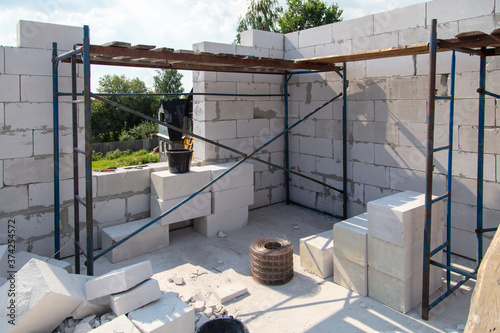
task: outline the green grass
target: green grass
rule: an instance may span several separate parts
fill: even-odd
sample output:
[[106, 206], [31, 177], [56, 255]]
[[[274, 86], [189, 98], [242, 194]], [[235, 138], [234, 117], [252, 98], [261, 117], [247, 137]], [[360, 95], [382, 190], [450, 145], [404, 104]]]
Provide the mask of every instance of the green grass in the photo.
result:
[[117, 149], [117, 150], [109, 152], [104, 155], [101, 153], [93, 153], [92, 158], [92, 170], [97, 170], [110, 168], [117, 167], [122, 167], [146, 164], [151, 163], [155, 163], [159, 161], [159, 155], [157, 154], [152, 155], [145, 150], [141, 150], [137, 152], [134, 152], [130, 150], [126, 151], [121, 151]]

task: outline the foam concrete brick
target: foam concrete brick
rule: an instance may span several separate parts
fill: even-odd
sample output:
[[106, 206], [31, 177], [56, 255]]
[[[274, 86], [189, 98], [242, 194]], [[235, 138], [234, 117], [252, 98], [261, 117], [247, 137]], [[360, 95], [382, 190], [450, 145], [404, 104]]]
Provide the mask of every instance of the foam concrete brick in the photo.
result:
[[[425, 206], [424, 194], [411, 191], [406, 191], [372, 201], [367, 204], [368, 218], [368, 235], [395, 244], [402, 247], [410, 245], [418, 241], [423, 239]], [[444, 223], [444, 201], [434, 203], [432, 209], [432, 232], [442, 230]]]
[[91, 332], [96, 333], [141, 333], [137, 327], [130, 321], [126, 315], [121, 315], [91, 331]]
[[301, 266], [309, 270], [320, 277], [327, 278], [333, 274], [333, 252], [334, 250], [333, 231], [330, 230], [303, 238], [300, 239], [300, 260]]
[[41, 158], [28, 157], [26, 158], [19, 158], [7, 160], [4, 160], [4, 185], [18, 185], [42, 182], [53, 182], [53, 157]]
[[239, 282], [235, 282], [228, 284], [218, 288], [214, 290], [214, 294], [217, 300], [219, 300], [221, 304], [224, 304], [232, 300], [237, 297], [241, 296], [247, 293], [247, 289], [243, 283]]
[[219, 231], [229, 232], [243, 228], [248, 224], [248, 207], [243, 207], [232, 210], [216, 213], [194, 219], [194, 230], [206, 237], [215, 237]]
[[[0, 289], [1, 295], [7, 295], [1, 298], [0, 331], [5, 332], [51, 332], [83, 301], [78, 297], [79, 291], [69, 273], [62, 269], [48, 264], [42, 261], [36, 259], [32, 259], [17, 272], [15, 276], [15, 280], [16, 288], [14, 318], [9, 317], [10, 311], [8, 307], [14, 298], [7, 297], [10, 284], [6, 282]], [[9, 319], [14, 319], [15, 327], [8, 323]]]
[[223, 191], [213, 192], [211, 193], [212, 201], [212, 213], [215, 213], [232, 210], [234, 209], [251, 205], [254, 203], [254, 185], [247, 185]]
[[160, 299], [136, 310], [130, 312], [128, 316], [131, 321], [137, 326], [142, 333], [158, 333], [163, 332], [180, 333], [184, 332], [189, 333], [194, 332], [195, 328], [195, 309], [182, 301], [178, 298], [178, 294], [173, 292], [168, 292], [161, 295]]
[[19, 186], [15, 187], [6, 187], [0, 188], [0, 200], [2, 203], [2, 207], [0, 207], [0, 214], [2, 214], [2, 217], [5, 217], [12, 213], [24, 210], [28, 207], [28, 199], [27, 186]]
[[423, 4], [418, 4], [380, 13], [374, 15], [374, 33], [378, 34], [424, 26], [426, 25], [426, 5], [422, 3]]
[[210, 181], [210, 171], [194, 167], [188, 173], [172, 173], [168, 171], [155, 172], [151, 174], [151, 195], [163, 200], [173, 199], [190, 195], [204, 186]]
[[[214, 184], [210, 186], [210, 191], [215, 192], [239, 187], [254, 184], [254, 169], [253, 164], [244, 162], [228, 173]], [[211, 175], [210, 180], [213, 180], [235, 164], [233, 163], [224, 163], [222, 164], [210, 165], [203, 167], [211, 171]]]
[[0, 76], [0, 100], [3, 102], [20, 102], [20, 87], [19, 85], [20, 79], [19, 75], [4, 75], [4, 74]]
[[20, 251], [15, 254], [15, 260], [16, 268], [20, 268], [30, 261], [31, 259], [35, 259], [46, 262], [51, 265], [65, 270], [69, 273], [72, 273], [72, 268], [71, 264], [65, 261], [47, 257], [41, 256], [34, 253], [30, 253], [25, 251]]
[[[166, 225], [191, 219], [211, 214], [211, 204], [210, 193], [201, 193], [196, 196], [179, 207], [161, 219], [160, 222], [162, 225]], [[167, 211], [188, 197], [172, 199], [165, 201], [152, 196], [150, 200], [151, 208], [150, 210], [152, 219], [158, 217], [163, 213]]]
[[18, 158], [29, 157], [33, 155], [33, 135], [32, 131], [28, 131], [16, 132], [4, 131], [0, 136], [2, 143], [0, 147], [0, 153], [2, 158], [9, 159]]
[[363, 296], [367, 296], [368, 292], [368, 266], [364, 265], [360, 265], [354, 262], [344, 258], [338, 255], [334, 251], [333, 258], [333, 279], [334, 283], [338, 284], [346, 288]]
[[[169, 245], [169, 230], [168, 226], [160, 225], [157, 221], [134, 236], [124, 243], [118, 246], [105, 254], [106, 258], [113, 263], [119, 262], [131, 258], [150, 252], [163, 248]], [[108, 248], [112, 245], [118, 242], [133, 232], [144, 226], [148, 223], [152, 221], [152, 218], [130, 222], [114, 226], [103, 229], [101, 234], [102, 248]]]
[[[81, 43], [83, 39], [83, 31], [81, 27], [70, 26], [46, 23], [24, 20], [20, 20], [17, 25], [17, 46], [20, 47], [51, 49], [53, 42], [58, 42], [58, 50], [72, 50], [75, 43]], [[50, 5], [43, 10], [52, 12], [58, 9], [56, 8], [51, 8]]]
[[335, 255], [362, 266], [368, 266], [367, 246], [368, 224], [368, 220], [367, 213], [365, 213], [337, 223], [333, 225], [333, 240], [335, 245], [333, 251]]
[[145, 261], [140, 263], [114, 270], [110, 272], [88, 281], [85, 285], [86, 295], [88, 300], [92, 300], [104, 296], [121, 292], [127, 290], [148, 279], [153, 275], [151, 263], [150, 261]]
[[[398, 279], [377, 270], [369, 266], [368, 269], [368, 282], [369, 288], [368, 295], [378, 301], [402, 313], [406, 313], [419, 304], [422, 300], [422, 274], [416, 274], [406, 280]], [[442, 270], [433, 267], [431, 271], [430, 295], [442, 286]]]
[[120, 168], [112, 173], [96, 173], [97, 185], [97, 195], [101, 197], [107, 197], [116, 193], [135, 192], [142, 192], [149, 191], [151, 180], [150, 169], [147, 168], [143, 169], [128, 170], [126, 169]]
[[85, 283], [94, 277], [85, 275], [75, 274], [70, 274], [79, 290], [79, 297], [82, 301], [78, 306], [72, 313], [72, 317], [76, 320], [82, 319], [89, 316], [94, 315], [100, 316], [106, 313], [110, 312], [109, 302], [106, 296], [90, 301], [87, 300], [85, 293]]
[[249, 29], [241, 33], [241, 46], [248, 46], [252, 47], [256, 46], [265, 48], [270, 49], [283, 50], [283, 41], [284, 37], [283, 34], [266, 31], [259, 30], [255, 29]]
[[158, 281], [154, 279], [150, 279], [129, 290], [116, 294], [108, 295], [110, 307], [117, 316], [128, 313], [154, 301], [158, 300], [161, 296], [161, 292], [159, 286]]

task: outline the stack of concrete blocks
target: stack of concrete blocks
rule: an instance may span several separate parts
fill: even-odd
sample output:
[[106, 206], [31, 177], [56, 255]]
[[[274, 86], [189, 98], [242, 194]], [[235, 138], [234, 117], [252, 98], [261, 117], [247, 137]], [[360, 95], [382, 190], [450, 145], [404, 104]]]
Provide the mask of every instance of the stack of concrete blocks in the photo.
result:
[[333, 237], [335, 245], [333, 251], [333, 278], [334, 282], [342, 286], [363, 296], [368, 296], [368, 257], [367, 244], [368, 226], [367, 213], [365, 213], [337, 223], [333, 227]]
[[[249, 163], [242, 163], [234, 169], [221, 178], [210, 187], [211, 205], [211, 213], [194, 219], [194, 230], [207, 237], [214, 237], [219, 231], [228, 232], [239, 229], [247, 225], [248, 221], [248, 207], [254, 203], [254, 178], [253, 165]], [[214, 180], [228, 170], [235, 163], [228, 163], [201, 167], [205, 170], [209, 170], [210, 174], [210, 180]]]
[[87, 300], [90, 301], [103, 297], [108, 297], [110, 307], [117, 316], [127, 313], [159, 299], [161, 295], [158, 282], [151, 278], [153, 274], [151, 264], [148, 260], [131, 266], [115, 270], [90, 280], [85, 283], [85, 289]]
[[333, 267], [334, 237], [334, 233], [331, 231], [325, 231], [325, 232], [303, 238], [300, 239], [300, 260], [301, 266], [307, 269], [322, 278], [326, 278], [331, 276], [334, 274]]
[[[406, 313], [422, 301], [423, 255], [423, 246], [425, 202], [423, 194], [410, 191], [406, 191], [374, 201], [368, 203], [368, 247], [369, 259], [368, 274], [369, 296], [396, 310]], [[443, 240], [444, 216], [444, 202], [440, 201], [432, 205], [431, 249], [433, 249], [442, 244]], [[442, 270], [435, 266], [431, 266], [430, 281], [430, 293], [435, 292], [442, 285]], [[442, 259], [442, 251], [431, 258], [439, 263]]]
[[[276, 95], [274, 96], [194, 96], [193, 125], [195, 133], [203, 136], [243, 152], [248, 153], [261, 146], [277, 134], [284, 130], [284, 111], [283, 96], [283, 75], [211, 72], [193, 72], [193, 92], [208, 93], [249, 94]], [[235, 45], [207, 42], [193, 44], [193, 50], [197, 52], [223, 53], [283, 59], [283, 35], [265, 31], [250, 30], [241, 33], [241, 44]], [[260, 162], [247, 160], [254, 165], [255, 181], [255, 198], [251, 209], [285, 201], [285, 179], [283, 171], [274, 169]], [[194, 146], [194, 158], [211, 163], [221, 163], [238, 159], [240, 155], [195, 139]], [[282, 136], [259, 152], [257, 157], [279, 165], [284, 165], [283, 151], [284, 137]]]
[[[151, 174], [151, 218], [156, 218], [183, 201], [210, 182], [211, 172], [201, 167], [193, 167], [188, 173], [172, 173], [168, 171], [155, 172]], [[211, 197], [209, 187], [196, 196], [177, 208], [167, 215], [159, 220], [160, 225], [171, 225], [183, 222], [189, 224], [192, 219], [210, 214], [211, 210]]]

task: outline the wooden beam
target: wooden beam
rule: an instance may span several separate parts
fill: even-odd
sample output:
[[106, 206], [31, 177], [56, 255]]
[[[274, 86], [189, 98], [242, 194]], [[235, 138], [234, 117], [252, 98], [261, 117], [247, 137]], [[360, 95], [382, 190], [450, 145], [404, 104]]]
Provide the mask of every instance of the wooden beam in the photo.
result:
[[358, 61], [394, 57], [413, 55], [420, 54], [424, 54], [429, 52], [429, 43], [423, 43], [421, 44], [395, 47], [383, 49], [364, 51], [338, 55], [300, 59], [294, 60], [297, 62], [324, 63], [338, 63]]

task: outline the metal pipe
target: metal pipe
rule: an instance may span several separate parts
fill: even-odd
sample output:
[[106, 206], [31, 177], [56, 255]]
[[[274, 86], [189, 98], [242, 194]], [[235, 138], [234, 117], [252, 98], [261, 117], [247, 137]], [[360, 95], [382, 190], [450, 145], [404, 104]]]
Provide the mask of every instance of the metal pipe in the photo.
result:
[[[73, 136], [73, 176], [74, 200], [73, 204], [74, 206], [74, 239], [75, 261], [75, 273], [80, 275], [80, 250], [78, 245], [80, 240], [80, 219], [79, 221], [80, 213], [80, 205], [76, 197], [79, 197], [79, 167], [78, 169], [79, 152], [75, 149], [78, 149], [78, 105], [72, 102], [72, 114]], [[76, 100], [77, 98], [76, 60], [76, 56], [72, 54], [71, 59], [72, 83], [72, 100]]]
[[58, 56], [56, 54], [56, 58], [55, 56], [54, 61], [58, 62], [64, 59], [71, 58], [69, 57], [75, 56], [82, 53], [82, 47], [78, 47], [77, 49], [70, 51], [64, 53]]
[[491, 232], [496, 232], [498, 228], [484, 228], [483, 230], [482, 228], [482, 233]]
[[84, 27], [83, 50], [84, 84], [85, 130], [85, 168], [86, 190], [86, 219], [87, 271], [87, 275], [93, 276], [94, 272], [93, 239], [93, 212], [92, 189], [92, 145], [91, 116], [91, 82], [90, 59], [90, 53], [89, 28], [86, 24]]
[[[93, 257], [94, 261], [129, 239], [148, 227], [157, 221], [166, 216], [176, 209], [189, 201], [195, 197], [227, 174], [235, 168], [253, 155], [257, 153], [280, 137], [293, 128], [297, 126], [318, 111], [342, 95], [340, 94], [335, 97], [296, 122], [288, 129], [284, 130], [250, 153], [245, 156], [239, 161], [232, 166], [227, 170], [188, 197], [170, 209], [151, 221], [122, 239], [108, 248], [102, 251]], [[138, 111], [132, 110], [136, 112]]]
[[286, 94], [241, 94], [219, 93], [136, 93], [138, 94], [132, 93], [95, 93], [92, 95], [99, 96], [222, 96], [229, 97], [227, 96], [238, 97], [282, 97]]
[[343, 159], [342, 157], [343, 163], [343, 211], [342, 215], [343, 219], [346, 219], [348, 210], [347, 209], [348, 200], [347, 191], [347, 85], [348, 85], [346, 69], [346, 64], [344, 61], [343, 66], [343, 76], [342, 74], [343, 82], [343, 122], [342, 120], [343, 128], [342, 136], [343, 144]]
[[435, 203], [443, 200], [449, 198], [449, 194], [448, 192], [444, 194], [433, 199], [432, 200], [432, 204], [434, 204]]
[[435, 98], [436, 76], [436, 62], [437, 40], [436, 34], [437, 26], [437, 20], [433, 18], [432, 22], [430, 42], [429, 57], [430, 68], [429, 73], [429, 88], [427, 120], [427, 143], [426, 166], [425, 210], [424, 242], [423, 257], [423, 274], [422, 297], [422, 319], [428, 320], [429, 316], [429, 303], [430, 265], [431, 228], [432, 206], [432, 194], [433, 176], [434, 128]]
[[[478, 144], [477, 189], [477, 229], [483, 229], [483, 189], [484, 167], [484, 138], [485, 116], [484, 117], [485, 109], [485, 94], [479, 94], [479, 108], [478, 131]], [[482, 55], [480, 58], [480, 76], [479, 85], [481, 90], [485, 92], [486, 78], [486, 56]], [[483, 258], [483, 236], [481, 232], [477, 234], [478, 243], [477, 254], [478, 252], [477, 261], [477, 265], [479, 266]]]
[[[290, 169], [289, 152], [289, 134], [287, 130], [284, 140], [285, 140], [285, 167], [288, 171], [285, 171], [285, 179], [286, 201], [287, 206], [290, 202], [290, 173], [288, 170]], [[284, 75], [284, 80], [285, 102], [285, 111], [284, 124], [284, 128], [288, 130], [289, 115], [288, 92], [288, 84], [293, 74], [288, 75]]]
[[470, 279], [468, 278], [464, 278], [466, 279], [462, 280], [459, 282], [445, 293], [437, 299], [431, 304], [429, 306], [429, 310], [433, 308], [437, 305], [443, 300], [447, 297], [449, 296], [458, 289], [466, 282]]
[[493, 93], [480, 88], [478, 89], [477, 90], [478, 93], [493, 97], [499, 99], [500, 99], [500, 95], [498, 94]]
[[[448, 266], [451, 266], [451, 225], [452, 199], [453, 155], [453, 147], [454, 125], [454, 110], [455, 96], [456, 62], [456, 54], [453, 50], [452, 57], [451, 68], [450, 97], [449, 130], [449, 137], [448, 166], [447, 189], [448, 196], [447, 205], [447, 213], [446, 217], [447, 221], [446, 237], [447, 241], [447, 247], [446, 262]], [[451, 289], [450, 288], [451, 278], [451, 271], [447, 270], [447, 290]]]
[[[100, 100], [113, 106], [148, 120], [154, 122], [195, 138], [222, 148], [243, 156], [248, 155], [233, 148], [227, 146], [193, 133], [184, 129], [179, 128], [165, 122], [160, 121], [152, 117], [143, 114], [137, 111], [105, 98], [91, 94], [93, 98]], [[343, 191], [332, 186], [305, 175], [299, 173], [289, 169], [258, 158], [252, 156], [251, 159], [252, 159], [298, 176], [309, 180], [322, 185], [335, 191], [342, 193]], [[311, 112], [313, 113], [317, 112], [331, 102], [330, 101]], [[342, 95], [336, 96], [332, 101], [336, 99]], [[287, 130], [290, 131], [291, 127]]]
[[431, 260], [431, 264], [438, 267], [443, 268], [458, 274], [474, 279], [476, 279], [476, 274], [475, 272], [471, 273], [461, 269], [451, 266], [450, 266]]
[[434, 152], [437, 152], [449, 149], [451, 148], [450, 145], [445, 145], [447, 146], [444, 146], [437, 148], [434, 149]]
[[433, 256], [448, 246], [449, 242], [447, 241], [445, 242], [432, 251], [431, 252], [430, 256], [432, 257]]
[[58, 61], [56, 61], [57, 55], [57, 43], [53, 42], [52, 45], [53, 48], [52, 53], [52, 63], [53, 85], [53, 134], [54, 154], [53, 158], [54, 162], [54, 168], [53, 172], [54, 178], [54, 244], [55, 258], [60, 260], [60, 197], [59, 174], [59, 114], [58, 89]]

